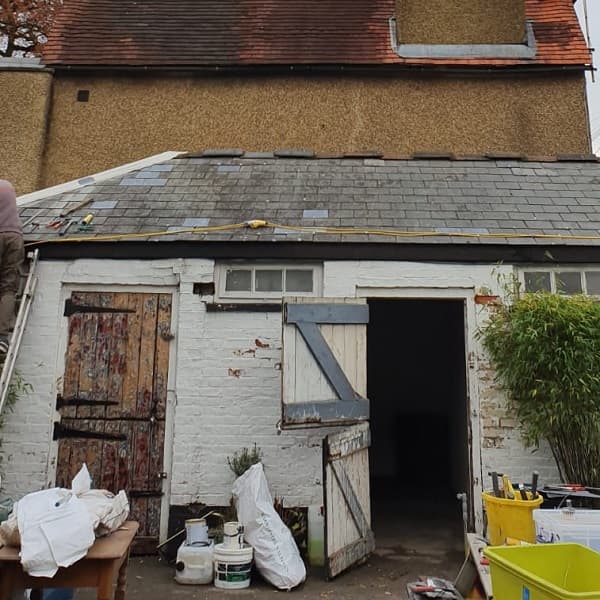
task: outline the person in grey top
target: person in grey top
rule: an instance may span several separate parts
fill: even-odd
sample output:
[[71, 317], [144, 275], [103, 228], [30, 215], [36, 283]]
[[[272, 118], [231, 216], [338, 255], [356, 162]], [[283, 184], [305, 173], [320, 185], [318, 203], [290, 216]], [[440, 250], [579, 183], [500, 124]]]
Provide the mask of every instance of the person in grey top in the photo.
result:
[[24, 258], [24, 247], [21, 222], [18, 215], [15, 190], [10, 182], [0, 179], [0, 353], [8, 352], [10, 334], [15, 322], [15, 304], [19, 281], [19, 270]]

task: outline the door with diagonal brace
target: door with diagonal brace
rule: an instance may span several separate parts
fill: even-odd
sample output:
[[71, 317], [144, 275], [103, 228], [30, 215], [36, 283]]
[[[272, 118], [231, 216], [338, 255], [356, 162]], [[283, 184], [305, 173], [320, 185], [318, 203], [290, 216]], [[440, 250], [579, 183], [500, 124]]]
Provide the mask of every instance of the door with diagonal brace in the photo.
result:
[[85, 461], [91, 474], [93, 487], [116, 491], [123, 489], [127, 492], [131, 506], [131, 518], [141, 523], [135, 549], [141, 553], [154, 551], [159, 535], [162, 491], [165, 425], [172, 296], [168, 294], [148, 293], [73, 292], [65, 307], [65, 314], [68, 318], [68, 341], [62, 391], [57, 398], [57, 408], [62, 418], [54, 426], [54, 438], [58, 440], [57, 485], [69, 487], [73, 477]]

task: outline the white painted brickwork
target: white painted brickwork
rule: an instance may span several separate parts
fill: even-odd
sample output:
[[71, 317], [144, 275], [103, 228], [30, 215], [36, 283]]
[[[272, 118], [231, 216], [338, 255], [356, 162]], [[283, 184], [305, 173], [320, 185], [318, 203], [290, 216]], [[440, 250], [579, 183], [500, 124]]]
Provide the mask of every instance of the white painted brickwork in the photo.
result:
[[[174, 302], [174, 352], [170, 384], [171, 432], [175, 439], [169, 478], [164, 485], [170, 486], [170, 503], [178, 505], [194, 502], [227, 505], [234, 476], [227, 467], [227, 455], [256, 442], [262, 449], [272, 493], [284, 497], [287, 505], [321, 505], [321, 430], [287, 431], [278, 436], [276, 426], [280, 413], [280, 314], [239, 312], [207, 313], [204, 302], [213, 300], [193, 294], [193, 283], [214, 281], [212, 260], [135, 261], [99, 261], [81, 260], [73, 263], [41, 262], [38, 289], [18, 363], [18, 368], [35, 391], [8, 414], [3, 436], [5, 491], [14, 498], [53, 483], [56, 444], [51, 442], [54, 403], [63, 368], [66, 339], [66, 320], [62, 315], [64, 301], [74, 289], [104, 289], [118, 291], [180, 290]], [[469, 330], [468, 343], [474, 367], [470, 370], [473, 437], [481, 440], [481, 451], [475, 448], [476, 490], [481, 488], [480, 474], [493, 469], [510, 473], [516, 479], [528, 478], [534, 468], [540, 471], [542, 481], [557, 479], [548, 451], [523, 450], [518, 433], [513, 427], [473, 332], [485, 318], [485, 310], [473, 304], [473, 295], [479, 286], [497, 287], [492, 266], [347, 261], [324, 264], [324, 296], [466, 297]], [[167, 447], [167, 466], [171, 458]]]

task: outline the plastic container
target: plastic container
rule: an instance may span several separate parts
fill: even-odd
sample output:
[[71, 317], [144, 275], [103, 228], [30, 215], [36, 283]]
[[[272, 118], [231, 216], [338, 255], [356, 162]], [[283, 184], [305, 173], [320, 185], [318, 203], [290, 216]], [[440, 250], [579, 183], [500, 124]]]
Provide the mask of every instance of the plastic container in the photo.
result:
[[528, 500], [499, 498], [488, 492], [482, 492], [483, 499], [487, 515], [487, 534], [491, 546], [503, 545], [508, 538], [535, 544], [536, 539], [535, 524], [533, 518], [533, 510], [539, 508], [543, 501], [541, 495], [534, 500], [531, 493], [527, 491]]
[[600, 510], [562, 509], [538, 509], [533, 511], [536, 533], [536, 542], [542, 543], [568, 542], [582, 544], [600, 553]]
[[185, 521], [186, 537], [186, 544], [190, 546], [199, 543], [202, 545], [208, 543], [208, 527], [206, 519], [190, 519]]
[[214, 554], [214, 583], [215, 587], [225, 589], [238, 589], [247, 588], [250, 584], [253, 554], [253, 549], [249, 545], [245, 545], [241, 548], [237, 547], [227, 547], [223, 544], [216, 544]]
[[576, 544], [561, 544], [554, 544], [496, 547], [489, 547], [484, 550], [484, 555], [489, 559], [493, 593], [498, 600], [600, 600], [600, 555], [589, 548]]
[[213, 563], [214, 543], [211, 541], [204, 543], [197, 542], [193, 545], [182, 544], [177, 553], [175, 579], [177, 583], [190, 585], [207, 584], [211, 583], [213, 579]]

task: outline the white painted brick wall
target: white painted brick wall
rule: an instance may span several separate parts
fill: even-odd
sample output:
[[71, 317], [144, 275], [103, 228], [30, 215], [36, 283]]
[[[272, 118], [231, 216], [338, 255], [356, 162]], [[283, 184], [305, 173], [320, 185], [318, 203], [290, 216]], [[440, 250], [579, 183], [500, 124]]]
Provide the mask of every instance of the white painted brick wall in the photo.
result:
[[[180, 283], [178, 301], [174, 305], [176, 369], [170, 389], [175, 389], [177, 401], [173, 426], [174, 436], [171, 475], [171, 505], [197, 501], [212, 504], [228, 504], [233, 476], [227, 465], [227, 455], [256, 442], [262, 449], [272, 493], [284, 497], [288, 505], [317, 505], [321, 503], [321, 441], [324, 430], [285, 431], [279, 436], [275, 427], [280, 416], [280, 373], [281, 321], [278, 313], [206, 313], [204, 299], [193, 293], [193, 282], [214, 281], [213, 262], [205, 260], [135, 261], [98, 261], [82, 260], [71, 263], [42, 262], [39, 269], [40, 281], [17, 367], [34, 387], [33, 395], [22, 400], [8, 418], [3, 434], [5, 489], [13, 498], [52, 483], [56, 444], [50, 441], [58, 377], [62, 374], [66, 336], [66, 320], [62, 315], [63, 302], [72, 289], [108, 289], [113, 283], [133, 291]], [[449, 288], [465, 293], [483, 285], [497, 289], [492, 266], [347, 261], [324, 264], [324, 295], [336, 297], [389, 293], [422, 294], [425, 288], [441, 293]], [[517, 479], [529, 477], [532, 468], [539, 469], [542, 480], [555, 479], [555, 470], [546, 448], [535, 453], [524, 449], [506, 413], [501, 393], [495, 388], [479, 345], [474, 338], [475, 326], [485, 320], [485, 311], [472, 309], [468, 342], [480, 366], [474, 388], [474, 432], [481, 430], [481, 473], [494, 469], [511, 473]], [[270, 348], [258, 348], [257, 339]]]

